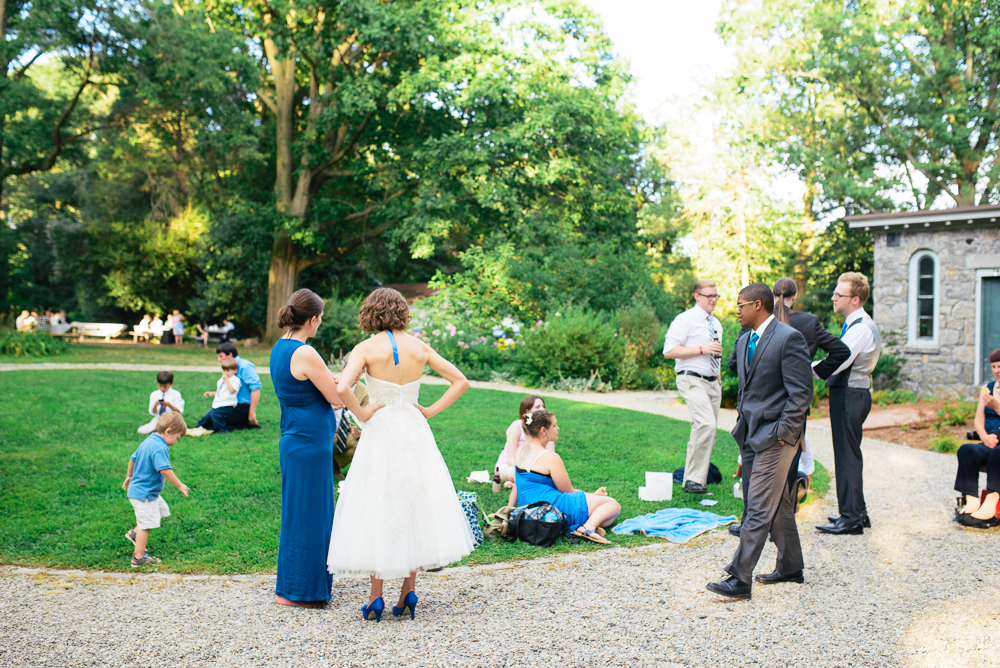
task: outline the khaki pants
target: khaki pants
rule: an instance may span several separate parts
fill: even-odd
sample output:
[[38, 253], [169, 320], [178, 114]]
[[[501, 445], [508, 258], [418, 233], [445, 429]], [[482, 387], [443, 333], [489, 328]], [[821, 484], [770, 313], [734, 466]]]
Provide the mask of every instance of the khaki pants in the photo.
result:
[[693, 376], [679, 375], [676, 379], [677, 389], [689, 408], [692, 420], [686, 458], [684, 482], [690, 481], [705, 485], [707, 478], [712, 451], [714, 446], [721, 403], [721, 386], [718, 381], [712, 382]]

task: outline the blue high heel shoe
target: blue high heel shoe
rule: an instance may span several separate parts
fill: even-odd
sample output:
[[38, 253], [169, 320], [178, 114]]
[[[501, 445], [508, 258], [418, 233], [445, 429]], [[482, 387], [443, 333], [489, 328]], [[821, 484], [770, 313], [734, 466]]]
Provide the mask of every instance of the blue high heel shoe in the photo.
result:
[[419, 599], [412, 589], [404, 598], [404, 604], [402, 608], [392, 606], [392, 612], [394, 616], [398, 617], [409, 612], [412, 621], [415, 617], [415, 608]]
[[380, 597], [367, 606], [363, 606], [361, 610], [364, 620], [369, 620], [373, 619], [377, 622], [380, 622], [385, 606], [382, 597]]

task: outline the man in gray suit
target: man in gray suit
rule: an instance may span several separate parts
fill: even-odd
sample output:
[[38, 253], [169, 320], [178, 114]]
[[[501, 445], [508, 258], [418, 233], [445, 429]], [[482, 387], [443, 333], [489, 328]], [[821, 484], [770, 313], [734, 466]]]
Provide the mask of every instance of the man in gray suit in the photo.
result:
[[732, 433], [740, 449], [743, 465], [743, 486], [748, 490], [746, 516], [741, 530], [739, 547], [726, 570], [731, 576], [721, 582], [707, 584], [709, 590], [728, 597], [744, 599], [751, 598], [753, 572], [770, 532], [779, 552], [775, 572], [755, 578], [761, 583], [802, 582], [803, 557], [794, 515], [795, 501], [786, 482], [790, 467], [801, 446], [807, 413], [813, 393], [812, 373], [806, 340], [799, 331], [773, 318], [774, 299], [771, 289], [763, 283], [754, 283], [743, 289], [738, 297], [737, 310], [740, 325], [749, 329], [736, 343], [739, 390], [737, 405], [738, 421]]

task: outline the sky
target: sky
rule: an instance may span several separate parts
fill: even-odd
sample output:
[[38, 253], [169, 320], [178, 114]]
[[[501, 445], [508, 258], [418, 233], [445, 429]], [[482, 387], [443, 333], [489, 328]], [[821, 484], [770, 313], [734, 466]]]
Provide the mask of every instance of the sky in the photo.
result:
[[648, 122], [662, 121], [664, 103], [670, 100], [699, 97], [699, 84], [707, 83], [728, 70], [732, 59], [726, 47], [714, 32], [722, 0], [582, 0], [600, 15], [607, 33], [613, 41], [618, 54], [630, 63], [635, 82], [634, 94], [638, 110]]

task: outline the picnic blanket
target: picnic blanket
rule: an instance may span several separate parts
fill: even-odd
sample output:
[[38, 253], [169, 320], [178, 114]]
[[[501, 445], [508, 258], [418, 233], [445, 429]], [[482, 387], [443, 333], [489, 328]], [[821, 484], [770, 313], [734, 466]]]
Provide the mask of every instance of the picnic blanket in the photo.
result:
[[662, 537], [677, 543], [684, 543], [703, 533], [739, 521], [735, 516], [722, 516], [708, 512], [685, 508], [665, 508], [658, 511], [626, 520], [612, 529], [615, 534], [631, 534], [638, 531], [646, 535]]

